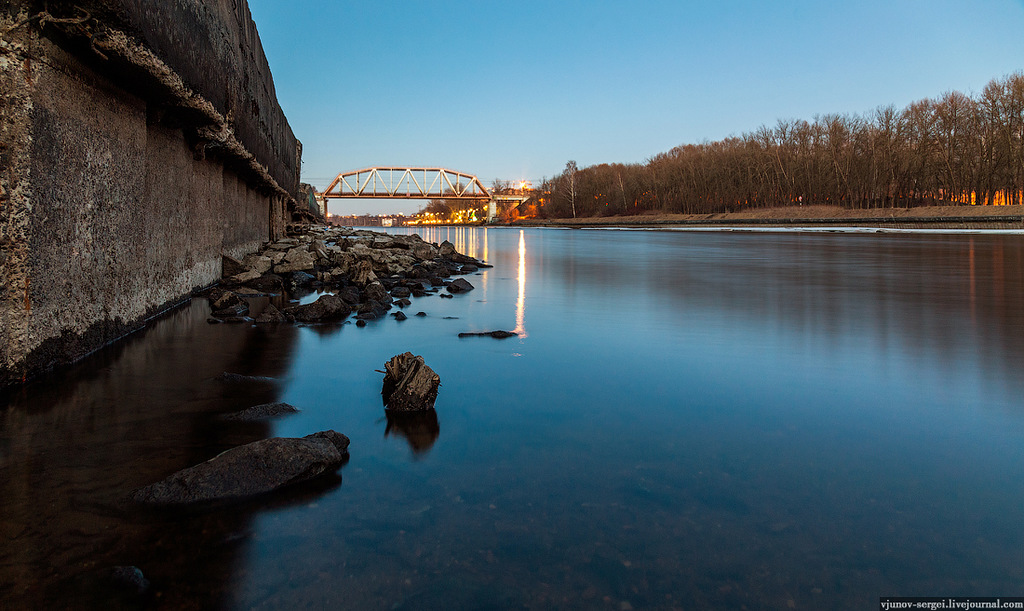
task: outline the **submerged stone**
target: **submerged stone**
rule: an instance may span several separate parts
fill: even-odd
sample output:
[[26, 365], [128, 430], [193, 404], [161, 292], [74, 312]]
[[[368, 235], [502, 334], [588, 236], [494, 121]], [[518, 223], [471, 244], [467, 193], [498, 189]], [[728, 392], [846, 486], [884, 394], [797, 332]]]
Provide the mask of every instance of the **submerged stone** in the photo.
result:
[[132, 495], [134, 502], [155, 506], [172, 506], [238, 500], [268, 493], [289, 485], [309, 480], [337, 469], [347, 459], [349, 442], [348, 437], [329, 429], [301, 438], [274, 438], [261, 440], [228, 450], [203, 463], [178, 471], [164, 480], [136, 490]]

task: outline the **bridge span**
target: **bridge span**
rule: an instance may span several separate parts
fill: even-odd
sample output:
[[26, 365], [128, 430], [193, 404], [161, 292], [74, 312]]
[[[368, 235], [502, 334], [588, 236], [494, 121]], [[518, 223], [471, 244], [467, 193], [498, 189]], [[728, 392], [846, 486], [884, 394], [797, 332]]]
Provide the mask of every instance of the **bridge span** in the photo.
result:
[[339, 174], [322, 193], [323, 198], [353, 199], [372, 198], [403, 199], [444, 199], [467, 200], [491, 200], [491, 194], [478, 178], [474, 175], [437, 167], [371, 167]]
[[[495, 218], [498, 205], [517, 205], [529, 199], [520, 187], [520, 194], [492, 194], [475, 175], [438, 167], [413, 167], [379, 166], [340, 173], [319, 196], [325, 212], [328, 199], [438, 199], [487, 202], [487, 220], [491, 222]], [[521, 187], [530, 183], [522, 182]]]

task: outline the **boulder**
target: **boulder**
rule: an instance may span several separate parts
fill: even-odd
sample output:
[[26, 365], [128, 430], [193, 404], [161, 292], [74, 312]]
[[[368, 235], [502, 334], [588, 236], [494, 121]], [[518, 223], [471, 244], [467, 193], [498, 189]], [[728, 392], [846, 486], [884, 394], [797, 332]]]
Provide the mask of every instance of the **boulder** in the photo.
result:
[[289, 322], [289, 318], [272, 304], [268, 304], [264, 310], [254, 320], [254, 322], [261, 324]]
[[351, 305], [359, 304], [362, 301], [360, 292], [355, 286], [347, 286], [338, 290], [336, 294], [346, 302]]
[[469, 264], [468, 263], [461, 266], [460, 272], [463, 274], [467, 274], [476, 272], [480, 269], [477, 265]]
[[351, 307], [340, 297], [330, 294], [323, 294], [315, 302], [308, 304], [291, 307], [285, 310], [285, 314], [290, 315], [298, 322], [324, 322], [342, 320], [351, 313]]
[[246, 316], [249, 311], [249, 307], [247, 303], [241, 300], [237, 303], [234, 303], [230, 306], [213, 311], [212, 316], [216, 318], [223, 319], [242, 317]]
[[325, 261], [329, 261], [329, 254], [326, 246], [322, 240], [316, 239], [311, 241], [308, 250], [318, 259]]
[[287, 284], [293, 289], [309, 286], [318, 279], [313, 275], [304, 271], [294, 271], [284, 277]]
[[313, 268], [315, 262], [313, 256], [308, 250], [301, 247], [297, 247], [288, 251], [284, 258], [281, 262], [274, 266], [275, 273], [280, 274], [297, 271], [309, 270]]
[[245, 301], [237, 294], [231, 291], [226, 291], [219, 288], [214, 288], [207, 297], [212, 311], [220, 310], [241, 304], [245, 304]]
[[113, 566], [107, 572], [107, 577], [110, 584], [120, 591], [130, 594], [141, 595], [146, 593], [150, 587], [150, 582], [139, 568], [134, 566]]
[[228, 277], [240, 274], [248, 270], [241, 262], [234, 258], [227, 255], [222, 255], [222, 277]]
[[385, 374], [382, 390], [382, 399], [386, 409], [401, 412], [426, 410], [433, 408], [440, 384], [440, 378], [424, 361], [423, 357], [407, 352], [391, 358], [385, 365]]
[[262, 277], [262, 272], [254, 270], [249, 270], [242, 273], [227, 278], [227, 283], [234, 285], [239, 285], [247, 283]]
[[390, 305], [393, 301], [391, 296], [380, 282], [372, 282], [365, 287], [365, 293], [368, 300], [372, 300], [384, 304]]
[[269, 273], [263, 275], [260, 277], [245, 283], [246, 286], [254, 288], [264, 292], [278, 292], [283, 290], [284, 286], [283, 279], [275, 274]]
[[474, 289], [473, 285], [463, 278], [459, 278], [448, 284], [447, 290], [451, 293], [460, 293], [469, 291]]
[[398, 311], [392, 314], [397, 321], [403, 321], [407, 319], [407, 315], [403, 312], [402, 311]]
[[288, 485], [312, 479], [323, 474], [332, 472], [342, 465], [348, 456], [349, 439], [331, 429], [300, 438], [274, 438], [262, 440], [228, 450], [203, 463], [177, 472], [162, 481], [138, 489], [131, 495], [134, 501], [141, 504], [159, 506], [172, 506], [237, 500], [268, 493]]
[[421, 242], [411, 244], [410, 251], [415, 259], [422, 260], [432, 260], [438, 256], [439, 254], [438, 248], [431, 244], [420, 241]]
[[451, 256], [457, 252], [454, 245], [450, 241], [444, 240], [440, 245], [438, 252], [438, 256], [446, 258], [450, 258]]
[[372, 268], [372, 263], [368, 260], [364, 259], [355, 264], [351, 270], [351, 278], [353, 283], [359, 286], [365, 286], [378, 280], [378, 279]]
[[406, 298], [411, 296], [411, 291], [409, 287], [403, 286], [395, 286], [390, 292], [392, 297], [397, 299]]
[[244, 257], [241, 263], [247, 270], [257, 272], [261, 274], [268, 272], [272, 267], [274, 263], [271, 258], [263, 255], [255, 254], [249, 254]]
[[291, 405], [283, 402], [277, 402], [273, 403], [261, 404], [240, 411], [222, 415], [221, 420], [237, 421], [255, 421], [273, 418], [280, 416], [297, 413], [301, 410]]

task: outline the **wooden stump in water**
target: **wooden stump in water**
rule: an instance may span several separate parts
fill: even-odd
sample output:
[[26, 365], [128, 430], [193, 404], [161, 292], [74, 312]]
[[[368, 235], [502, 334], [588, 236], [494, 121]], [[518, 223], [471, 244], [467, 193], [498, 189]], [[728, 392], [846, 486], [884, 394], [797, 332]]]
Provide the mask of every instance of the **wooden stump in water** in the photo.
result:
[[385, 376], [383, 381], [382, 396], [385, 407], [390, 410], [404, 412], [432, 409], [437, 396], [440, 380], [439, 376], [425, 363], [423, 357], [408, 352], [392, 357], [385, 365]]

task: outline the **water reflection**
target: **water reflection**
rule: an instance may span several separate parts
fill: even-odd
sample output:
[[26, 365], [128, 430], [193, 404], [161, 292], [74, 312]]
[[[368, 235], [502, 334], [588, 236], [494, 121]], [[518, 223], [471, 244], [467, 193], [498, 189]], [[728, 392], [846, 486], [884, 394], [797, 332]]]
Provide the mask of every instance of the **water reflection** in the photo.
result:
[[436, 409], [430, 409], [420, 412], [397, 412], [385, 409], [387, 422], [384, 436], [397, 435], [403, 437], [408, 443], [414, 455], [421, 456], [427, 453], [433, 446], [440, 434], [440, 429]]
[[520, 229], [518, 248], [518, 271], [517, 275], [518, 293], [516, 304], [516, 325], [513, 331], [521, 338], [527, 337], [525, 326], [525, 304], [526, 282], [526, 255], [525, 232]]
[[[11, 587], [0, 593], [0, 608], [81, 608], [106, 604], [101, 571], [116, 565], [139, 565], [150, 580], [168, 589], [164, 604], [184, 606], [200, 592], [213, 608], [224, 593], [226, 577], [238, 569], [238, 552], [245, 542], [232, 534], [248, 532], [252, 513], [261, 507], [260, 502], [228, 512], [189, 516], [139, 512], [126, 501], [131, 490], [209, 458], [230, 447], [270, 435], [266, 422], [237, 426], [219, 421], [215, 415], [278, 400], [279, 384], [245, 384], [218, 379], [224, 372], [280, 378], [288, 367], [296, 333], [294, 328], [246, 330], [235, 326], [206, 324], [209, 311], [204, 299], [193, 302], [123, 342], [99, 352], [73, 367], [44, 377], [12, 394], [0, 415], [0, 498], [4, 499], [0, 527], [0, 581]], [[196, 549], [204, 550], [202, 563], [193, 562]]]

